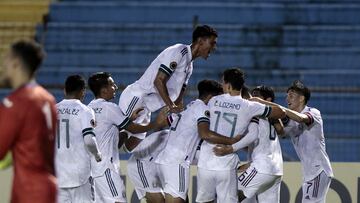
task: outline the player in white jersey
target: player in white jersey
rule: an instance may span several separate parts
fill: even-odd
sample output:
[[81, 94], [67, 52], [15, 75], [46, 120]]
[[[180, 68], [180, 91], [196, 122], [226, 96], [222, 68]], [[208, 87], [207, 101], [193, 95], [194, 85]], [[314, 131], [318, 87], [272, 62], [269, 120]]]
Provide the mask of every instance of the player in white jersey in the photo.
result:
[[303, 181], [302, 189], [303, 193], [302, 202], [306, 203], [311, 202], [322, 203], [326, 202], [326, 195], [328, 191], [333, 173], [329, 158], [326, 152], [325, 141], [323, 130], [323, 121], [319, 110], [307, 106], [307, 103], [310, 98], [310, 90], [300, 81], [296, 80], [287, 90], [287, 98], [288, 108], [283, 107], [289, 119], [284, 120], [285, 129], [284, 130], [286, 135], [290, 136], [294, 147], [300, 160], [302, 165]]
[[122, 181], [120, 177], [119, 166], [119, 154], [118, 150], [119, 138], [119, 131], [125, 129], [133, 133], [142, 133], [158, 127], [158, 123], [160, 123], [161, 116], [154, 122], [144, 126], [136, 124], [129, 120], [129, 116], [123, 115], [118, 105], [108, 101], [114, 98], [117, 87], [109, 73], [100, 72], [92, 75], [89, 79], [88, 84], [95, 97], [95, 100], [91, 101], [88, 106], [94, 110], [97, 124], [95, 130], [99, 146], [103, 156], [103, 161], [99, 163], [92, 162], [92, 171], [94, 179], [97, 198], [100, 202], [126, 202], [125, 189]]
[[98, 149], [94, 131], [95, 123], [95, 117], [92, 109], [81, 103], [85, 94], [85, 81], [80, 75], [72, 75], [67, 78], [65, 84], [65, 99], [64, 99], [56, 105], [58, 116], [58, 127], [57, 129], [55, 163], [59, 189], [58, 194], [57, 202], [94, 202], [94, 190], [91, 178], [91, 163], [89, 151], [94, 156], [96, 161], [101, 161], [101, 154]]
[[[280, 194], [281, 178], [283, 174], [283, 164], [281, 148], [277, 134], [279, 133], [283, 133], [283, 126], [280, 120], [261, 118], [253, 118], [252, 123], [248, 128], [248, 133], [238, 142], [230, 146], [221, 146], [217, 145], [214, 149], [215, 154], [221, 156], [232, 153], [245, 147], [249, 147], [250, 161], [250, 167], [240, 175], [238, 179], [239, 199], [243, 202], [275, 203], [280, 202]], [[268, 101], [274, 101], [274, 93], [271, 87], [259, 86], [252, 90], [252, 95]]]
[[[241, 92], [244, 82], [244, 73], [238, 68], [224, 70], [223, 79], [223, 87], [225, 94], [213, 97], [208, 104], [210, 111], [210, 129], [220, 134], [231, 137], [237, 134], [243, 134], [245, 133], [252, 118], [256, 116], [280, 118], [286, 115], [281, 108], [267, 106], [259, 103], [246, 100], [241, 97]], [[205, 141], [201, 147], [198, 165], [198, 192], [196, 202], [212, 202], [217, 196], [217, 202], [238, 202], [237, 191], [237, 182], [236, 167], [239, 161], [237, 154], [233, 153], [222, 157], [216, 156], [213, 151], [214, 145]]]
[[171, 124], [169, 136], [165, 149], [159, 154], [154, 162], [158, 163], [160, 168], [165, 195], [166, 202], [185, 202], [189, 185], [190, 173], [190, 165], [194, 158], [200, 138], [208, 142], [216, 144], [234, 143], [241, 138], [240, 136], [232, 137], [223, 136], [214, 132], [209, 130], [209, 110], [207, 104], [212, 97], [223, 93], [221, 85], [217, 82], [212, 80], [203, 80], [198, 85], [199, 97], [190, 103], [184, 111], [173, 117], [169, 117]]
[[[193, 70], [193, 61], [198, 58], [201, 57], [206, 59], [212, 51], [216, 48], [217, 36], [216, 30], [206, 25], [196, 27], [193, 33], [192, 45], [176, 44], [167, 48], [160, 53], [152, 62], [140, 79], [128, 86], [126, 88], [122, 93], [119, 100], [119, 105], [123, 113], [128, 116], [132, 113], [134, 109], [140, 108], [144, 108], [144, 110], [139, 118], [133, 122], [147, 124], [150, 120], [150, 114], [165, 106], [169, 108], [170, 112], [177, 113], [182, 111], [183, 96], [190, 77]], [[134, 135], [141, 139], [145, 138], [145, 134]]]

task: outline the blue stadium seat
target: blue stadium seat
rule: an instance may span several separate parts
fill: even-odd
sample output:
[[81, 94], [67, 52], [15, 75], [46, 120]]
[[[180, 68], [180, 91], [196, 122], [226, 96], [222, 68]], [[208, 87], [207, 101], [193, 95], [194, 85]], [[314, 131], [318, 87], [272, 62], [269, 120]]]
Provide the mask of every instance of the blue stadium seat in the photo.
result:
[[[190, 43], [191, 39], [192, 28], [191, 24], [156, 24], [152, 23], [144, 24], [128, 24], [106, 23], [58, 23], [54, 22], [47, 25], [47, 29], [45, 41], [47, 45], [59, 44], [66, 45], [90, 45], [95, 43], [98, 45], [135, 45], [168, 46], [177, 42]], [[218, 44], [219, 48], [231, 46], [232, 47], [251, 46], [255, 47], [260, 46], [279, 46], [288, 47], [292, 46], [297, 47], [328, 47], [349, 46], [351, 47], [360, 45], [360, 35], [353, 34], [360, 31], [360, 27], [356, 26], [306, 26], [302, 25], [298, 26], [291, 25], [263, 26], [228, 25], [218, 24], [220, 25], [213, 25], [218, 31], [219, 35]], [[37, 35], [40, 37], [44, 31], [39, 26]]]
[[124, 1], [126, 2], [64, 2], [50, 5], [50, 20], [58, 22], [106, 22], [129, 23], [191, 23], [196, 15], [201, 23], [253, 24], [312, 24], [316, 25], [321, 24], [329, 24], [333, 25], [338, 24], [360, 24], [360, 18], [354, 18], [359, 15], [360, 8], [359, 4], [355, 3], [341, 4], [312, 3], [293, 4], [271, 3], [231, 3], [215, 2], [211, 3], [191, 2], [136, 2]]

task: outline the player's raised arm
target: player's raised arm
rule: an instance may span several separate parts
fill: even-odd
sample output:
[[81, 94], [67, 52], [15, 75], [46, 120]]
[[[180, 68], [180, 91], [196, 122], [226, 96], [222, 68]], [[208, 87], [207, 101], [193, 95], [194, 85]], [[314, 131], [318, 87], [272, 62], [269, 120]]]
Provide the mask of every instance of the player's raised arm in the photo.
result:
[[267, 112], [265, 114], [265, 111], [263, 116], [270, 118], [277, 119], [285, 118], [284, 117], [286, 116], [285, 111], [282, 106], [279, 105], [275, 103], [268, 101], [262, 99], [258, 97], [253, 97], [248, 99], [251, 101], [253, 101], [261, 103], [267, 105], [266, 108]]

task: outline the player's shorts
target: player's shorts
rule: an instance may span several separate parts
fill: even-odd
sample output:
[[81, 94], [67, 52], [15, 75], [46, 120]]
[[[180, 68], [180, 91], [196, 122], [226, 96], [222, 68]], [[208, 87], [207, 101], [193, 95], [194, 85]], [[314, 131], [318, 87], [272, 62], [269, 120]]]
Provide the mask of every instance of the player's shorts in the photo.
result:
[[117, 173], [113, 171], [108, 168], [102, 176], [96, 177], [94, 179], [96, 196], [95, 198], [96, 202], [110, 203], [117, 202], [127, 202], [126, 198], [126, 194], [125, 187], [119, 173]]
[[158, 164], [160, 171], [161, 176], [161, 180], [164, 190], [165, 193], [169, 194], [173, 197], [176, 198], [180, 198], [184, 200], [186, 200], [189, 186], [190, 173], [190, 167], [186, 164], [178, 164], [170, 165]]
[[135, 156], [131, 156], [128, 162], [127, 166], [128, 176], [130, 180], [133, 184], [137, 195], [140, 200], [145, 197], [146, 192], [147, 193], [161, 193], [162, 191], [161, 183], [160, 181], [159, 172], [157, 164], [152, 161], [140, 160], [133, 157]]
[[80, 186], [76, 187], [68, 188], [60, 188], [58, 189], [58, 193], [57, 202], [60, 203], [67, 203], [78, 202], [80, 203], [85, 202], [95, 202], [94, 185], [94, 183], [91, 177], [90, 177], [88, 181], [84, 184]]
[[327, 176], [325, 172], [323, 170], [321, 173], [312, 180], [304, 182], [303, 181], [302, 190], [303, 192], [302, 203], [325, 203], [326, 201], [326, 196], [330, 186], [331, 181], [331, 177]]
[[197, 181], [197, 185], [198, 183], [197, 189], [198, 193], [196, 198], [196, 202], [208, 202], [213, 200], [217, 197], [217, 202], [225, 203], [230, 202], [238, 202], [237, 189], [237, 177], [235, 169], [231, 170], [221, 171], [209, 170], [201, 168], [198, 168]]
[[[274, 184], [279, 184], [280, 187], [281, 180], [281, 176], [275, 175], [263, 174], [258, 172], [255, 167], [251, 166], [247, 169], [247, 170], [240, 174], [238, 178], [238, 190], [241, 190], [247, 198], [251, 198], [266, 191], [271, 188]], [[271, 195], [271, 199], [278, 199], [279, 197], [279, 193], [276, 193]]]
[[[127, 86], [123, 92], [122, 93], [119, 100], [119, 105], [121, 110], [124, 114], [125, 115], [130, 117], [134, 110], [141, 108], [145, 109], [141, 112], [139, 117], [133, 121], [134, 123], [143, 124], [147, 125], [150, 121], [151, 115], [150, 109], [146, 108], [143, 100], [144, 95], [143, 94], [134, 84]], [[129, 136], [134, 136], [139, 138], [140, 139], [144, 139], [147, 133], [133, 134], [129, 132], [128, 131]]]

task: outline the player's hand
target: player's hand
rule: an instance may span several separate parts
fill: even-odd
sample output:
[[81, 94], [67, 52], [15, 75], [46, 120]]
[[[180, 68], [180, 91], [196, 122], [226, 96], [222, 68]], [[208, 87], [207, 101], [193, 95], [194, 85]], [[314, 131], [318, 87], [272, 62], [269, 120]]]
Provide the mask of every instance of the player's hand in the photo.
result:
[[249, 163], [246, 163], [242, 165], [241, 164], [238, 168], [238, 173], [241, 173], [247, 170], [250, 166], [251, 162], [247, 162]]
[[131, 122], [132, 121], [136, 120], [140, 115], [140, 113], [145, 109], [143, 108], [139, 108], [135, 110], [134, 111], [131, 115], [130, 118]]
[[184, 110], [183, 109], [181, 106], [178, 106], [174, 104], [170, 106], [169, 107], [169, 112], [174, 113], [179, 113]]
[[95, 156], [95, 160], [98, 162], [102, 161], [102, 155], [103, 154], [99, 153]]
[[214, 152], [216, 156], [223, 156], [233, 153], [233, 147], [230, 145], [225, 145], [220, 144], [216, 145], [213, 149], [213, 153]]

